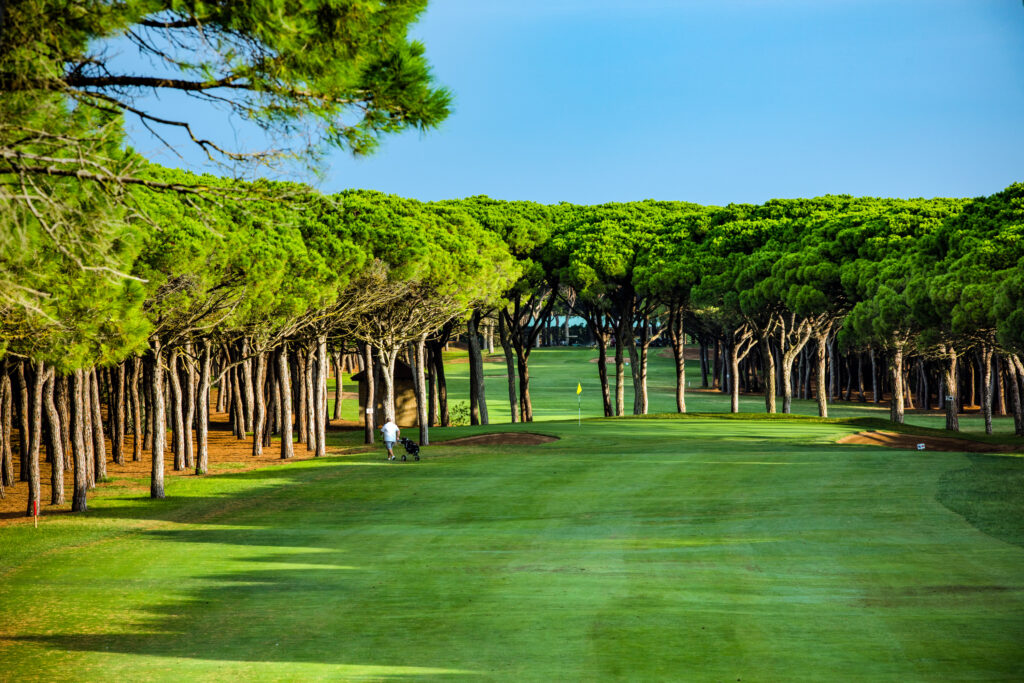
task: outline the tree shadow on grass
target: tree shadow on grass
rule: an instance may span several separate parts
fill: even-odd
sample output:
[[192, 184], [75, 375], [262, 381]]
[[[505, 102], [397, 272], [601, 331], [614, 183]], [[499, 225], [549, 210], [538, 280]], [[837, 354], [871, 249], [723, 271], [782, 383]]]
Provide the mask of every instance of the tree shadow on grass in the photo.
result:
[[[157, 500], [145, 495], [127, 495], [120, 493], [110, 496], [100, 496], [90, 500], [90, 509], [82, 515], [89, 517], [122, 520], [216, 523], [220, 517], [231, 517], [247, 509], [258, 509], [267, 505], [267, 501], [280, 496], [288, 497], [287, 489], [296, 486], [308, 486], [337, 480], [338, 491], [345, 488], [347, 478], [360, 476], [361, 469], [370, 468], [388, 468], [386, 461], [359, 454], [323, 458], [298, 462], [295, 466], [270, 466], [243, 472], [227, 472], [200, 479], [182, 478], [169, 481], [166, 498]], [[322, 502], [314, 500], [310, 504]]]
[[947, 471], [939, 480], [937, 500], [948, 509], [960, 515], [973, 526], [989, 536], [1019, 547], [1024, 547], [1024, 527], [1021, 523], [1024, 511], [1024, 458], [970, 454], [966, 456], [971, 462], [970, 467]]
[[[472, 673], [450, 650], [438, 646], [435, 614], [446, 607], [445, 597], [423, 590], [411, 572], [402, 572], [367, 550], [332, 547], [347, 537], [337, 530], [305, 529], [286, 517], [281, 527], [247, 529], [201, 528], [142, 531], [142, 540], [167, 548], [166, 557], [207, 553], [202, 547], [194, 550], [162, 544], [232, 545], [217, 562], [242, 569], [193, 577], [185, 566], [167, 572], [168, 592], [162, 597], [148, 594], [142, 606], [112, 614], [116, 618], [100, 626], [106, 633], [89, 632], [81, 626], [71, 626], [66, 633], [42, 633], [15, 635], [11, 640], [40, 645], [50, 650], [200, 660], [208, 662], [297, 663], [350, 667], [353, 675], [365, 669], [375, 677]], [[187, 582], [184, 589], [174, 590], [176, 574]], [[300, 667], [289, 675], [304, 678]], [[147, 572], [167, 571], [154, 565]]]
[[[18, 636], [13, 640], [38, 643], [56, 651], [73, 651], [221, 661], [306, 663], [369, 666], [383, 669], [412, 667], [446, 671], [460, 670], [442, 650], [405, 647], [405, 634], [432, 632], [431, 623], [425, 612], [390, 613], [395, 602], [413, 602], [390, 588], [372, 586], [357, 587], [369, 580], [364, 576], [346, 580], [345, 576], [360, 570], [342, 565], [323, 569], [265, 570], [204, 577], [212, 584], [194, 593], [190, 598], [150, 605], [135, 616], [126, 632], [102, 634], [74, 633]], [[318, 556], [289, 557], [288, 562], [329, 562], [322, 554]]]

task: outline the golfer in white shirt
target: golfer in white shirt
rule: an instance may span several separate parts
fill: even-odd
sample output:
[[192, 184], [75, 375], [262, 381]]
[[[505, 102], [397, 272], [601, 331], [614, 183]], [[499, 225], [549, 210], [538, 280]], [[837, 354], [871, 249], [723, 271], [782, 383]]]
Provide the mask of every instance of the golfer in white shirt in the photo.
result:
[[390, 420], [379, 429], [383, 435], [384, 442], [388, 452], [388, 460], [394, 460], [395, 456], [393, 452], [393, 448], [398, 438], [400, 431], [400, 429], [394, 421]]

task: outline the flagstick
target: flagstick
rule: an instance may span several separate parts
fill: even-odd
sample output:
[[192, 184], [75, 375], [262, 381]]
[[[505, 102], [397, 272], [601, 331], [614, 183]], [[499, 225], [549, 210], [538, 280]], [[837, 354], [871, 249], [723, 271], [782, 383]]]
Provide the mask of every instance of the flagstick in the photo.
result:
[[578, 426], [581, 426], [581, 393], [582, 391], [581, 382], [578, 382], [577, 390], [578, 408]]

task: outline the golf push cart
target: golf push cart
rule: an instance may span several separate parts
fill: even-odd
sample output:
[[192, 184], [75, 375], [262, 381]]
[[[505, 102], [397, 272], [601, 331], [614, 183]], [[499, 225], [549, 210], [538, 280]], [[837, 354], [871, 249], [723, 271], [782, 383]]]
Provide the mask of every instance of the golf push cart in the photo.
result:
[[406, 451], [401, 456], [401, 461], [407, 461], [407, 455], [412, 455], [415, 461], [420, 461], [420, 456], [419, 454], [420, 448], [419, 444], [405, 437], [402, 437], [398, 439]]

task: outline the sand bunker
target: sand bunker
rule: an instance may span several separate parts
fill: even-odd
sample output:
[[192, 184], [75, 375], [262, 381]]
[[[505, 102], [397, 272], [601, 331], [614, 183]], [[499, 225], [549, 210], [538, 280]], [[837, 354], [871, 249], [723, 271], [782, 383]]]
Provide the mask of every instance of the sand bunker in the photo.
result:
[[865, 431], [845, 436], [837, 441], [842, 444], [872, 445], [916, 450], [919, 444], [925, 444], [925, 450], [955, 452], [1002, 453], [1021, 452], [1022, 448], [1007, 444], [992, 444], [955, 438], [918, 436], [884, 431]]
[[557, 437], [539, 434], [522, 432], [505, 432], [479, 435], [459, 438], [452, 440], [437, 443], [436, 445], [443, 446], [509, 445], [537, 445], [557, 441]]

